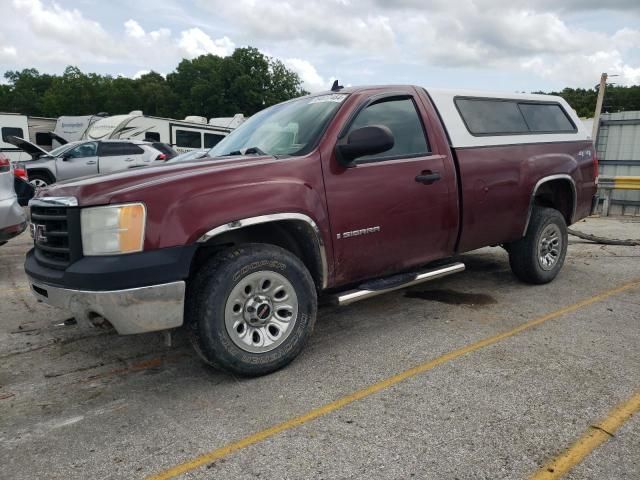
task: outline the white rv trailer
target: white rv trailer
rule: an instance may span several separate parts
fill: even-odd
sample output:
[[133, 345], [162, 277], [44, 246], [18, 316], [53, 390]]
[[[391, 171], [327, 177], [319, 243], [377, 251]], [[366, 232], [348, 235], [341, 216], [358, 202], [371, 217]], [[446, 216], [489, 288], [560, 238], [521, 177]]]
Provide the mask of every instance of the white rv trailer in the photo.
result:
[[108, 115], [102, 114], [95, 115], [73, 116], [62, 116], [58, 118], [53, 131], [54, 135], [53, 140], [53, 146], [56, 147], [62, 144], [71, 142], [81, 140], [85, 132], [92, 124], [101, 119], [106, 117]]
[[10, 113], [0, 113], [0, 151], [13, 162], [27, 159], [31, 157], [23, 151], [7, 141], [7, 136], [14, 136], [27, 139], [41, 148], [49, 151], [52, 147], [52, 138], [49, 133], [54, 130], [56, 123], [56, 119], [41, 117], [32, 117], [20, 114]]
[[198, 149], [206, 149], [214, 146], [244, 120], [244, 116], [240, 114], [227, 118], [212, 118], [209, 123], [205, 117], [188, 116], [183, 120], [146, 116], [140, 111], [133, 111], [125, 115], [117, 115], [101, 119], [92, 124], [83, 135], [83, 139], [99, 140], [104, 139], [122, 139], [143, 140], [170, 144], [179, 152], [185, 152]]

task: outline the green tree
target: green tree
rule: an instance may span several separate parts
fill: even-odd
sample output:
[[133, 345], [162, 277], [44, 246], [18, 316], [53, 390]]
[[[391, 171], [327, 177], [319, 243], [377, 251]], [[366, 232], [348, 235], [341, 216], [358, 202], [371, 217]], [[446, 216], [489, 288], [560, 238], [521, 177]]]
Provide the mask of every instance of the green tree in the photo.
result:
[[164, 117], [171, 117], [175, 115], [179, 100], [177, 95], [172, 91], [164, 77], [158, 73], [151, 72], [142, 76], [134, 82], [136, 82], [138, 108], [142, 110], [146, 114]]
[[127, 113], [132, 110], [131, 108], [132, 99], [137, 98], [137, 86], [135, 80], [125, 77], [119, 77], [114, 79], [109, 78], [105, 81], [106, 97], [102, 110], [108, 112]]
[[212, 117], [230, 116], [236, 113], [252, 114], [268, 106], [307, 93], [302, 89], [300, 78], [280, 61], [269, 57], [252, 47], [236, 49], [228, 58], [209, 54], [189, 60], [182, 60], [176, 68], [166, 79], [156, 72], [151, 72], [136, 79], [82, 72], [78, 67], [68, 66], [62, 75], [40, 74], [37, 70], [7, 71], [5, 77], [8, 83], [0, 86], [0, 111], [16, 112], [31, 115], [59, 116], [64, 115], [82, 115], [103, 112], [114, 114], [126, 113], [133, 110], [140, 110], [149, 115], [179, 118], [189, 115]]
[[112, 81], [111, 77], [91, 73], [86, 75], [76, 67], [68, 66], [62, 76], [55, 76], [50, 87], [45, 93], [42, 100], [44, 113], [49, 116], [72, 115], [86, 115], [105, 110], [108, 92], [108, 85]]
[[[603, 105], [603, 112], [612, 112], [636, 110], [640, 110], [640, 86], [625, 86], [607, 85]], [[576, 88], [565, 88], [558, 92], [551, 92], [548, 94], [560, 96], [566, 100], [577, 113], [581, 117], [593, 117], [594, 115], [598, 92], [598, 86], [592, 89]], [[546, 93], [544, 92], [535, 92], [538, 93]]]
[[183, 115], [196, 114], [209, 117], [229, 116], [239, 112], [250, 115], [270, 105], [305, 94], [298, 75], [288, 69], [280, 62], [264, 55], [255, 48], [237, 48], [232, 55], [224, 58], [209, 54], [189, 60], [182, 60], [174, 72], [167, 76], [167, 80], [173, 92], [180, 98], [178, 111]]
[[4, 78], [9, 82], [8, 88], [3, 89], [5, 92], [2, 99], [2, 110], [17, 113], [28, 113], [31, 115], [41, 115], [44, 113], [42, 99], [44, 94], [51, 85], [54, 77], [46, 74], [41, 74], [35, 69], [25, 69], [21, 71], [8, 71], [4, 74]]

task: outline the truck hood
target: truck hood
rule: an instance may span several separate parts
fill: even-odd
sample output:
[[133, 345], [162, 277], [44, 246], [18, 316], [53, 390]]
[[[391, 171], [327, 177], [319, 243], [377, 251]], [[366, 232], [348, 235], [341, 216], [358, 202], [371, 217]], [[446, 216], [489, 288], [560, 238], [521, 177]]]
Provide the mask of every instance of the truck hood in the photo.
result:
[[10, 143], [21, 149], [27, 153], [35, 160], [43, 156], [49, 155], [49, 153], [36, 145], [22, 138], [13, 136], [7, 136], [5, 140]]
[[145, 190], [160, 188], [169, 183], [180, 182], [188, 183], [192, 179], [205, 175], [218, 174], [232, 170], [250, 168], [259, 164], [263, 166], [270, 163], [286, 161], [286, 159], [277, 159], [271, 156], [234, 156], [211, 159], [202, 159], [191, 162], [170, 163], [141, 168], [137, 168], [73, 179], [61, 182], [38, 190], [37, 197], [56, 196], [72, 196], [77, 198], [79, 206], [102, 205], [121, 202], [123, 196], [129, 197]]

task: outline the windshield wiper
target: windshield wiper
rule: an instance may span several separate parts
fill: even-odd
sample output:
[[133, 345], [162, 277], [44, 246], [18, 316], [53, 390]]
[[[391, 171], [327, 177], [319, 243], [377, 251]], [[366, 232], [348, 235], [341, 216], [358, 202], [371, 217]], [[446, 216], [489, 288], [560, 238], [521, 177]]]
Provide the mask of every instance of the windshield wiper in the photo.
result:
[[258, 147], [257, 146], [255, 147], [250, 147], [246, 149], [244, 153], [243, 153], [239, 150], [233, 151], [228, 153], [227, 155], [231, 156], [236, 155], [268, 155], [267, 153], [263, 151]]

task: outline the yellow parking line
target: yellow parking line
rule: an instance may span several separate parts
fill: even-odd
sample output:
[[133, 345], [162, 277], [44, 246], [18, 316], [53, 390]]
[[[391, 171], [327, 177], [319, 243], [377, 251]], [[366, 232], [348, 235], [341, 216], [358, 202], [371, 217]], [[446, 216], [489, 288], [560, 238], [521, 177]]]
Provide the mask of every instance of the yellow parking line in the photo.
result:
[[640, 411], [640, 391], [625, 402], [621, 404], [611, 411], [607, 417], [600, 423], [592, 426], [584, 433], [582, 437], [563, 453], [543, 467], [536, 473], [530, 477], [530, 480], [552, 480], [561, 478], [595, 449], [600, 445], [605, 442], [628, 420], [635, 414]]
[[607, 291], [525, 323], [511, 330], [484, 339], [448, 353], [390, 377], [291, 419], [263, 430], [177, 465], [157, 474], [147, 477], [150, 480], [163, 480], [173, 478], [224, 457], [234, 452], [265, 440], [280, 433], [294, 428], [315, 419], [340, 409], [358, 400], [362, 399], [443, 364], [485, 347], [489, 346], [563, 315], [570, 313], [624, 291], [640, 286], [640, 279]]

